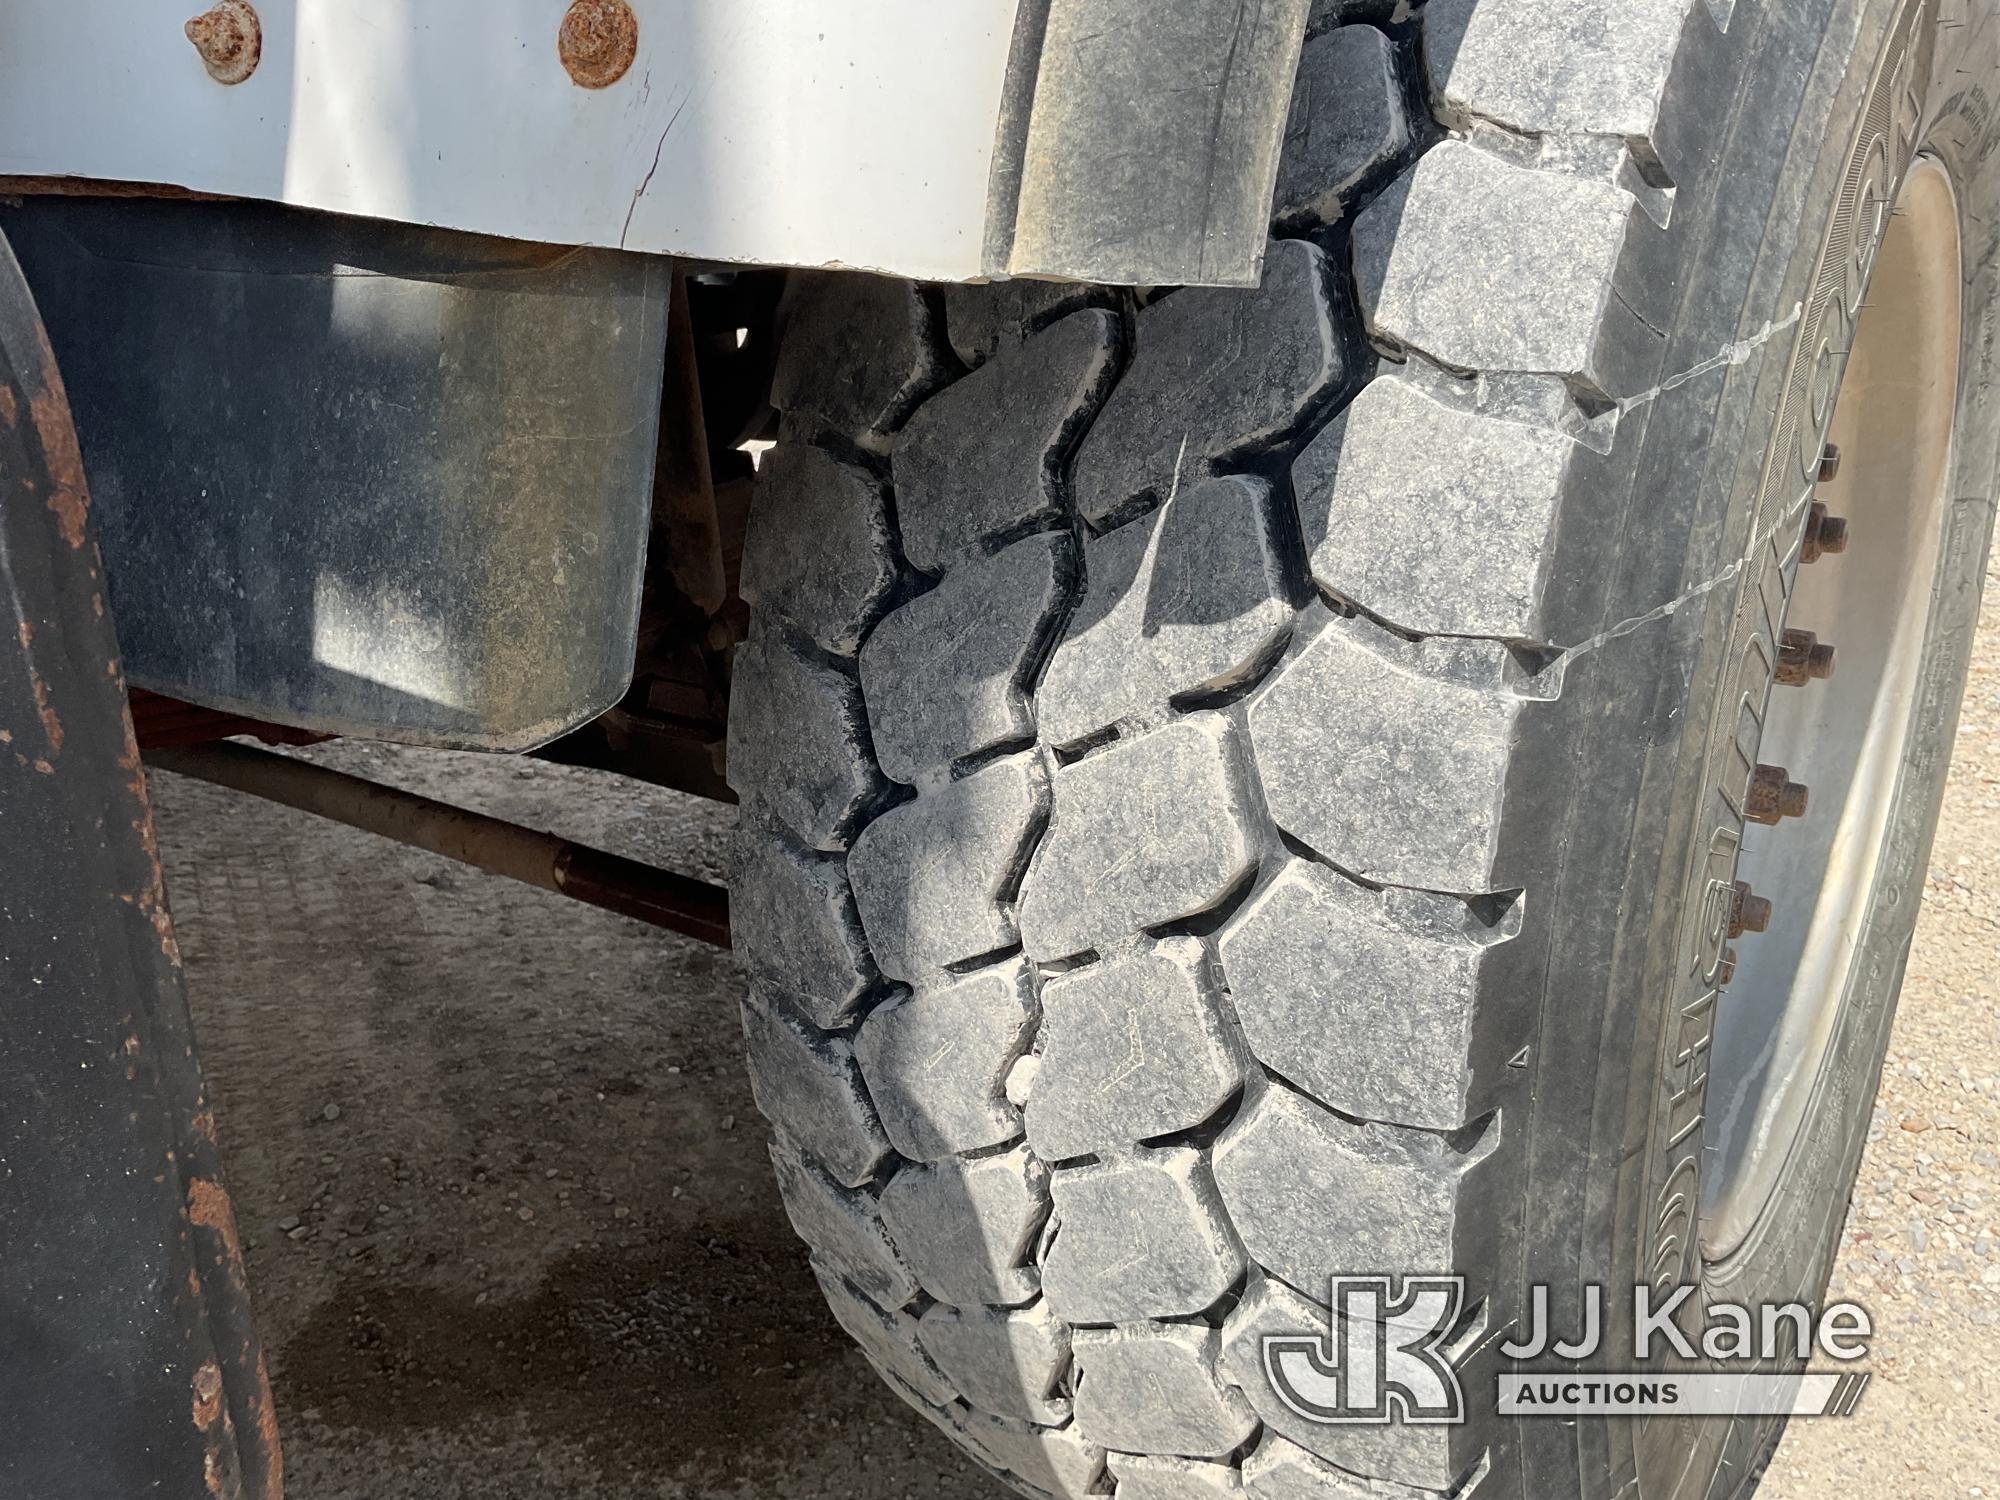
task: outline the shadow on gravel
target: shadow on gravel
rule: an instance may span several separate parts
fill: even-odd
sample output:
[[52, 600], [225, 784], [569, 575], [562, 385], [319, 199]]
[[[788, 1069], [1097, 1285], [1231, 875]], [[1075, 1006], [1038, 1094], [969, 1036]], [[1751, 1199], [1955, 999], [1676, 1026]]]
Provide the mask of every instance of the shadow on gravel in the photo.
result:
[[835, 1420], [873, 1409], [867, 1370], [829, 1316], [789, 1232], [780, 1244], [767, 1221], [745, 1219], [626, 1253], [598, 1250], [557, 1259], [531, 1297], [480, 1304], [458, 1292], [347, 1275], [278, 1353], [273, 1381], [280, 1410], [379, 1437], [514, 1424], [524, 1435], [578, 1445], [607, 1477], [666, 1477], [693, 1465], [710, 1484], [767, 1476], [793, 1458], [771, 1442], [808, 1403]]

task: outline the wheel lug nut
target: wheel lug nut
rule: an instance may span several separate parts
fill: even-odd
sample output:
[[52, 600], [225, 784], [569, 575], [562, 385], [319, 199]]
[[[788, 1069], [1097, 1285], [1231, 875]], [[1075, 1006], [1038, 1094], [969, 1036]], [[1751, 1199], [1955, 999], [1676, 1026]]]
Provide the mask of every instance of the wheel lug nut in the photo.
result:
[[1829, 514], [1824, 503], [1815, 501], [1811, 504], [1802, 540], [1801, 559], [1803, 563], [1816, 562], [1822, 554], [1839, 554], [1847, 550], [1848, 526], [1845, 518]]
[[1727, 986], [1733, 979], [1736, 971], [1738, 958], [1737, 950], [1733, 947], [1726, 947], [1715, 971], [1714, 982], [1718, 987]]
[[1824, 446], [1818, 474], [1818, 482], [1825, 483], [1833, 481], [1837, 476], [1840, 468], [1841, 458], [1840, 450], [1837, 445], [1829, 443]]
[[1797, 629], [1787, 629], [1782, 633], [1775, 680], [1779, 685], [1800, 686], [1812, 679], [1828, 679], [1833, 675], [1835, 660], [1835, 647], [1819, 644], [1813, 632]]
[[1728, 934], [1731, 939], [1739, 938], [1746, 932], [1762, 933], [1767, 930], [1772, 912], [1772, 904], [1768, 899], [1757, 896], [1747, 882], [1737, 881], [1734, 886], [1735, 894], [1730, 917]]
[[1784, 817], [1803, 817], [1807, 808], [1808, 787], [1790, 780], [1784, 768], [1758, 765], [1753, 773], [1745, 803], [1744, 816], [1751, 821], [1766, 825], [1775, 825]]

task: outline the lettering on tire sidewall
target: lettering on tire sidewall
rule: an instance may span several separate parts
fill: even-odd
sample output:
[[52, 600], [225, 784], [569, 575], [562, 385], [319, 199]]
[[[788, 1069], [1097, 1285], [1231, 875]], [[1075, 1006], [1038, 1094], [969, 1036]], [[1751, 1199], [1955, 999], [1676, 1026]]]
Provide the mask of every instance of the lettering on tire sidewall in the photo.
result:
[[[1649, 1176], [1638, 1273], [1660, 1293], [1702, 1282], [1699, 1231], [1710, 1046], [1724, 979], [1746, 796], [1754, 769], [1807, 514], [1849, 346], [1897, 189], [1917, 150], [1937, 29], [1938, 0], [1904, 0], [1877, 58], [1838, 197], [1806, 297], [1760, 482], [1750, 513], [1736, 609], [1731, 621], [1716, 709], [1709, 721], [1697, 807], [1704, 824], [1681, 895], [1676, 990], [1663, 1035], [1649, 1149]], [[1667, 1451], [1693, 1452], [1698, 1435], [1682, 1431], [1663, 1443]], [[1700, 1294], [1688, 1299], [1688, 1311], [1699, 1319]], [[1648, 1448], [1668, 1435], [1650, 1432], [1640, 1446]]]

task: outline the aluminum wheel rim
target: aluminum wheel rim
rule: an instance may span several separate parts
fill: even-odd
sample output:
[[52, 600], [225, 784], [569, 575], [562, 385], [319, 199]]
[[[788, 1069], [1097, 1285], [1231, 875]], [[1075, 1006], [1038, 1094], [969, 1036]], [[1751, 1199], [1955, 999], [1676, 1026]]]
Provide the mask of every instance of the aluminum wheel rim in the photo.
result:
[[1958, 207], [1949, 177], [1939, 163], [1921, 156], [1912, 167], [1885, 232], [1835, 409], [1829, 440], [1840, 450], [1839, 473], [1820, 487], [1819, 499], [1850, 523], [1848, 550], [1799, 565], [1785, 623], [1837, 648], [1832, 678], [1773, 687], [1758, 758], [1810, 789], [1805, 815], [1747, 829], [1738, 875], [1772, 903], [1768, 927], [1737, 942], [1738, 963], [1718, 1010], [1710, 1062], [1708, 1168], [1704, 1173], [1702, 1244], [1708, 1260], [1722, 1260], [1743, 1243], [1762, 1216], [1806, 1123], [1820, 1074], [1847, 1000], [1910, 733], [1935, 577], [1957, 399], [1962, 313]]

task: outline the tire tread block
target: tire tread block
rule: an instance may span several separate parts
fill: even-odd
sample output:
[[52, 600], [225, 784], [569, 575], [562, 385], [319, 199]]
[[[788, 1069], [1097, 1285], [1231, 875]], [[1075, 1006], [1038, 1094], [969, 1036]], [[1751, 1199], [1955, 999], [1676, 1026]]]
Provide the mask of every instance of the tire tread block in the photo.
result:
[[1038, 1013], [1031, 970], [1019, 958], [894, 999], [870, 1012], [856, 1033], [855, 1053], [888, 1136], [901, 1155], [915, 1161], [930, 1162], [1007, 1143], [1022, 1134], [1021, 1115], [1005, 1096], [1006, 1073], [1032, 1042]]
[[1163, 711], [1179, 696], [1224, 688], [1243, 679], [1290, 626], [1294, 612], [1269, 512], [1269, 486], [1259, 480], [1234, 476], [1187, 482], [1170, 503], [1085, 545], [1088, 584], [1043, 677], [1035, 700], [1043, 739], [1061, 748], [1121, 720]]
[[1051, 1161], [1128, 1148], [1141, 1140], [1194, 1128], [1214, 1115], [1243, 1084], [1242, 1047], [1224, 1014], [1207, 953], [1196, 939], [1177, 938], [1051, 979], [1044, 986], [1037, 1066], [1026, 1106], [1028, 1139], [1035, 1152]]
[[1182, 483], [1207, 476], [1211, 463], [1233, 453], [1265, 448], [1289, 433], [1346, 378], [1347, 368], [1329, 294], [1331, 271], [1324, 253], [1305, 241], [1280, 241], [1269, 246], [1261, 285], [1253, 291], [1189, 287], [1150, 305], [1139, 314], [1133, 358], [1097, 418], [1075, 458], [1074, 491], [1078, 511], [1090, 524], [1101, 524], [1144, 494], [1163, 499]]
[[1065, 958], [1157, 925], [1183, 919], [1216, 905], [1255, 865], [1259, 852], [1233, 726], [1218, 714], [1198, 714], [1106, 748], [1055, 773], [1052, 822], [1022, 888], [1019, 931], [1026, 950], [1039, 962]]
[[1200, 1151], [1186, 1147], [1141, 1150], [1091, 1166], [1058, 1170], [1051, 1180], [1059, 1229], [1043, 1264], [1043, 1282], [1052, 1307], [1070, 1323], [1107, 1324], [1192, 1315], [1212, 1306], [1239, 1278], [1247, 1264]]

